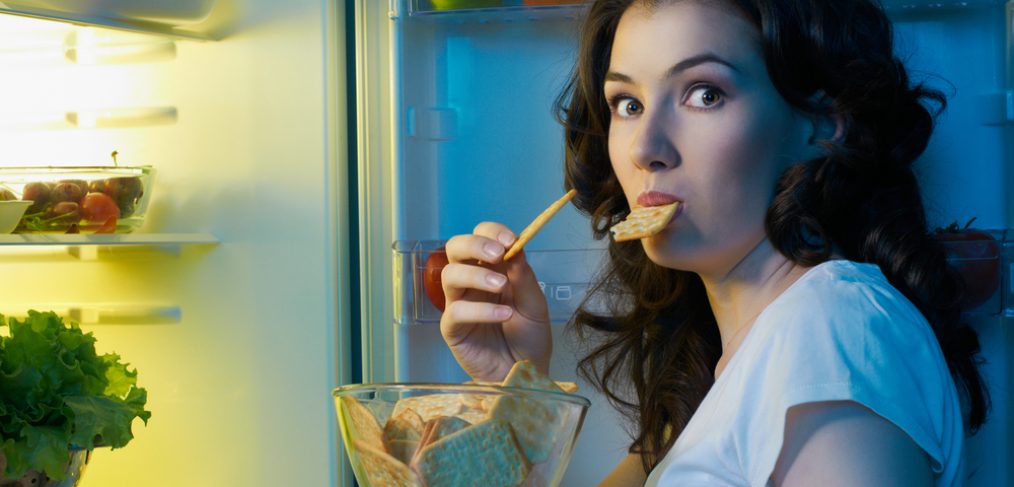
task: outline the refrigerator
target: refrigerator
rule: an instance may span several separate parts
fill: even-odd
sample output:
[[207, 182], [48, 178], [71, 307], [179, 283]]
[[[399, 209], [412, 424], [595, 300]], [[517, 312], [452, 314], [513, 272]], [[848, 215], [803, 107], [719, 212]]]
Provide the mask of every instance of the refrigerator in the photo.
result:
[[[485, 2], [486, 8], [449, 7], [446, 2], [413, 0], [384, 2], [361, 1], [356, 8], [357, 91], [360, 290], [364, 382], [459, 382], [467, 379], [445, 347], [439, 333], [439, 313], [425, 292], [427, 257], [453, 235], [471, 232], [478, 221], [500, 221], [519, 233], [539, 212], [563, 193], [563, 133], [552, 106], [572, 69], [584, 4], [536, 6], [517, 1]], [[1008, 237], [1004, 229], [1010, 225], [1011, 143], [1011, 4], [1000, 1], [883, 0], [895, 24], [898, 52], [912, 71], [912, 79], [944, 90], [950, 104], [928, 149], [918, 165], [932, 227], [975, 218], [975, 227], [992, 229], [999, 242]], [[568, 205], [525, 248], [546, 295], [553, 323], [555, 351], [550, 371], [555, 380], [576, 381], [592, 403], [562, 484], [575, 487], [598, 484], [626, 453], [630, 440], [623, 418], [576, 373], [576, 363], [587, 350], [565, 327], [603, 258], [604, 243], [592, 238], [588, 220]], [[968, 443], [970, 485], [1014, 485], [1014, 473], [1010, 469], [1010, 355], [1014, 347], [1004, 309], [1010, 288], [995, 284], [994, 296], [968, 314], [983, 342], [986, 376], [994, 396], [991, 422]], [[966, 260], [953, 248], [955, 266], [1010, 265], [998, 250]]]
[[[95, 451], [81, 485], [354, 485], [340, 440], [330, 391], [337, 385], [362, 382], [460, 382], [466, 380], [439, 336], [439, 313], [425, 293], [426, 258], [449, 238], [489, 219], [519, 231], [562, 192], [562, 131], [551, 108], [572, 67], [584, 1], [532, 6], [516, 0], [447, 3], [428, 0], [191, 0], [169, 3], [140, 0], [17, 0], [0, 6], [0, 124], [0, 166], [107, 165], [114, 149], [120, 165], [149, 165], [156, 169], [144, 225], [130, 234], [107, 236], [0, 236], [0, 313], [16, 315], [30, 309], [53, 309], [95, 334], [99, 351], [114, 351], [139, 371], [138, 384], [148, 389], [151, 421], [134, 425], [135, 439], [123, 449]], [[931, 221], [935, 226], [976, 217], [976, 226], [993, 229], [1003, 251], [983, 258], [1005, 270], [993, 296], [969, 316], [981, 337], [994, 406], [989, 424], [969, 442], [967, 465], [974, 485], [1012, 485], [1010, 407], [1012, 286], [1008, 277], [1014, 251], [1010, 188], [1012, 100], [1011, 5], [999, 0], [884, 0], [896, 23], [899, 51], [917, 79], [946, 91], [951, 104], [919, 166]], [[625, 422], [575, 372], [583, 349], [565, 327], [603, 256], [604, 243], [593, 240], [587, 219], [568, 206], [526, 248], [550, 304], [556, 348], [550, 374], [557, 380], [574, 381], [592, 402], [562, 485], [595, 485], [626, 452]]]

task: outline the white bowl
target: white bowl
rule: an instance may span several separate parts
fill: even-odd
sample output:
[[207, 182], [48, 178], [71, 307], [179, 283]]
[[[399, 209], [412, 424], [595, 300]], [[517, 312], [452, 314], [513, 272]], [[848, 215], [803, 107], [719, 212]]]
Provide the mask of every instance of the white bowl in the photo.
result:
[[6, 201], [0, 201], [0, 233], [5, 234], [11, 233], [17, 226], [28, 207], [32, 205], [34, 201], [16, 200], [10, 200]]

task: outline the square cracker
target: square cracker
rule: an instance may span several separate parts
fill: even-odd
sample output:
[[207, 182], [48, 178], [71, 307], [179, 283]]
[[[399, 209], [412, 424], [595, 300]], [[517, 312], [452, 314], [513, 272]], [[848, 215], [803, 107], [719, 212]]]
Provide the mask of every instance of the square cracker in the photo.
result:
[[624, 220], [610, 228], [614, 241], [620, 242], [644, 238], [658, 233], [667, 226], [680, 203], [675, 202], [667, 205], [644, 207], [634, 207]]
[[397, 415], [391, 417], [384, 426], [383, 432], [384, 442], [391, 455], [407, 464], [416, 451], [420, 441], [424, 425], [420, 416], [412, 409], [405, 409]]
[[[510, 424], [526, 456], [531, 463], [538, 463], [547, 459], [550, 455], [562, 424], [563, 411], [554, 404], [517, 395], [505, 395], [498, 398], [492, 406], [490, 417], [504, 421]], [[530, 361], [524, 360], [516, 363], [503, 381], [503, 386], [562, 392], [556, 383], [538, 371]]]
[[357, 471], [357, 477], [365, 474], [365, 479], [360, 477], [358, 481], [365, 483], [364, 487], [421, 487], [418, 477], [407, 465], [387, 453], [359, 440], [354, 440], [355, 454], [362, 471]]
[[485, 487], [513, 487], [522, 483], [530, 470], [530, 465], [518, 447], [510, 426], [501, 421], [491, 419], [466, 428], [445, 437], [423, 448], [413, 463], [415, 469], [424, 480], [428, 487], [452, 487], [481, 485]]
[[424, 423], [429, 421], [439, 416], [454, 416], [462, 412], [465, 408], [459, 394], [443, 393], [430, 394], [403, 398], [396, 403], [392, 416], [397, 415], [407, 409], [411, 409], [419, 415]]
[[346, 445], [351, 444], [348, 440], [353, 439], [380, 450], [384, 450], [383, 432], [373, 413], [356, 398], [349, 396], [342, 396], [339, 401], [339, 422], [346, 437]]

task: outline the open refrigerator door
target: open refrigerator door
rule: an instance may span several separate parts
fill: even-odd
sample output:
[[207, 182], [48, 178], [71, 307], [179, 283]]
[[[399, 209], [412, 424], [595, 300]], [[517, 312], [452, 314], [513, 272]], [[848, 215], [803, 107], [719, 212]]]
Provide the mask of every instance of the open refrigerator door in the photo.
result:
[[[138, 384], [148, 390], [149, 422], [133, 424], [134, 439], [124, 449], [96, 449], [80, 485], [335, 485], [341, 477], [336, 418], [329, 391], [348, 380], [348, 287], [338, 283], [348, 272], [346, 181], [344, 3], [319, 1], [224, 0], [215, 4], [229, 13], [229, 36], [191, 35], [121, 10], [127, 20], [81, 14], [76, 7], [112, 4], [172, 8], [186, 2], [61, 2], [71, 23], [45, 20], [22, 9], [0, 17], [0, 105], [0, 167], [103, 166], [114, 172], [113, 150], [120, 166], [150, 166], [156, 172], [143, 191], [151, 197], [143, 222], [129, 233], [94, 234], [88, 230], [0, 235], [0, 259], [5, 273], [0, 286], [0, 313], [18, 317], [29, 309], [52, 310], [77, 322], [96, 337], [99, 353], [115, 351], [138, 372]], [[114, 178], [89, 174], [78, 178], [53, 177], [57, 186], [67, 179], [99, 184]], [[23, 179], [11, 189], [22, 193], [28, 184], [48, 181]]]

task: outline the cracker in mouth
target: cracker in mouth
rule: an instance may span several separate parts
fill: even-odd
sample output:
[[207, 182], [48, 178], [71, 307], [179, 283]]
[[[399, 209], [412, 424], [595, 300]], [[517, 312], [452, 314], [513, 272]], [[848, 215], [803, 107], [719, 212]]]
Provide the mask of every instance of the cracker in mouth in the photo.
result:
[[628, 216], [621, 222], [611, 227], [610, 231], [613, 235], [614, 241], [620, 242], [639, 239], [655, 235], [667, 226], [681, 203], [675, 202], [666, 205], [643, 207], [634, 207]]

